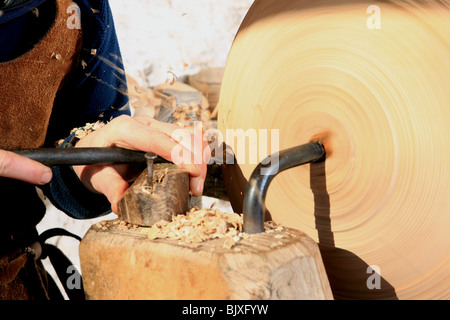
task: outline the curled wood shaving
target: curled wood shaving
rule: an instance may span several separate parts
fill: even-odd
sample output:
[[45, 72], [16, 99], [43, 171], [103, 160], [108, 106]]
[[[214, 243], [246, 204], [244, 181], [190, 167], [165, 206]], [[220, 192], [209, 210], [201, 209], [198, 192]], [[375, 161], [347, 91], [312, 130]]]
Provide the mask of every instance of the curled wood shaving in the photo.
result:
[[169, 70], [168, 72], [167, 70], [168, 78], [167, 77], [165, 83], [170, 83], [170, 85], [173, 85], [177, 79], [178, 78], [176, 74], [173, 72]]

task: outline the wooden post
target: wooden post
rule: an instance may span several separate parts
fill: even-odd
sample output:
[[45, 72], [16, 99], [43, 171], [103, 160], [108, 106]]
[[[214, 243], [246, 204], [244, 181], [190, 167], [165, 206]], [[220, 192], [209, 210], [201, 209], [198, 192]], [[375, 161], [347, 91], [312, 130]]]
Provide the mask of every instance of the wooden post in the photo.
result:
[[333, 298], [317, 244], [303, 232], [285, 228], [280, 231], [251, 235], [246, 238], [242, 238], [230, 248], [224, 247], [225, 239], [215, 239], [200, 243], [180, 243], [175, 240], [149, 240], [137, 226], [124, 230], [115, 222], [106, 227], [93, 225], [82, 241], [79, 249], [84, 288], [88, 299], [258, 299], [329, 299]]
[[173, 164], [164, 163], [154, 165], [153, 183], [151, 187], [147, 185], [147, 169], [143, 172], [126, 192], [118, 204], [118, 216], [123, 220], [132, 224], [148, 226], [163, 219], [170, 221], [173, 215], [183, 214], [187, 212], [189, 208], [189, 175], [186, 170], [182, 170]]

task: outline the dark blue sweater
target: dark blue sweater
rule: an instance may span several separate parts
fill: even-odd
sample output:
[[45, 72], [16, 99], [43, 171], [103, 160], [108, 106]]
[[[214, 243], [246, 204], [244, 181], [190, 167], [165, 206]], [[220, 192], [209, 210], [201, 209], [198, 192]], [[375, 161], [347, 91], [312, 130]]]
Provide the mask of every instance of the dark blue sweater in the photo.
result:
[[[128, 100], [125, 73], [110, 7], [107, 0], [75, 0], [81, 11], [81, 25], [83, 37], [81, 53], [78, 65], [71, 75], [70, 80], [61, 88], [56, 97], [47, 133], [46, 146], [52, 147], [57, 140], [68, 137], [71, 130], [99, 120], [105, 121], [122, 114], [130, 114]], [[53, 180], [43, 188], [45, 194], [55, 206], [72, 217], [82, 219], [97, 217], [110, 212], [110, 206], [105, 196], [89, 192], [81, 183], [70, 167], [53, 167]], [[32, 37], [39, 37], [35, 23], [36, 18], [29, 11], [39, 5], [40, 10], [54, 4], [54, 0], [30, 0], [24, 7], [3, 11], [0, 17], [0, 61], [8, 61], [32, 48], [37, 40]], [[0, 233], [6, 229], [15, 230], [21, 225], [34, 225], [40, 221], [45, 213], [45, 209], [40, 202], [33, 187], [20, 182], [0, 178], [0, 193], [9, 191], [11, 198], [1, 200], [12, 200], [11, 215], [7, 211], [8, 218], [2, 225]], [[47, 21], [40, 21], [38, 27], [52, 25]], [[38, 16], [45, 17], [45, 13]]]

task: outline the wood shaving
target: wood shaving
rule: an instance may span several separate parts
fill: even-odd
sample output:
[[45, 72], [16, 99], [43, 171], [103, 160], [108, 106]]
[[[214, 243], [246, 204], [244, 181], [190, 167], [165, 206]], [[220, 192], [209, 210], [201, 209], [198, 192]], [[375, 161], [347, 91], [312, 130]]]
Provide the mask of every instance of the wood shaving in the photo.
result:
[[267, 233], [271, 233], [280, 232], [284, 230], [283, 226], [277, 225], [275, 222], [271, 221], [267, 221], [269, 222], [265, 222], [264, 228], [265, 226], [265, 232]]
[[72, 129], [70, 133], [75, 133], [76, 138], [81, 139], [90, 133], [99, 129], [104, 126], [106, 124], [100, 121], [95, 122], [97, 123], [85, 123], [87, 124], [83, 127], [76, 128]]
[[167, 71], [167, 74], [170, 76], [166, 79], [165, 83], [170, 83], [168, 84], [173, 85], [177, 79], [177, 75], [173, 72], [171, 71]]
[[157, 183], [161, 183], [166, 176], [167, 176], [168, 172], [168, 168], [165, 168], [163, 172], [161, 173], [157, 173], [155, 174], [156, 178], [157, 179], [155, 179]]
[[133, 229], [137, 229], [140, 227], [137, 225], [128, 223], [124, 221], [118, 220], [110, 221], [106, 220], [96, 223], [95, 225], [102, 230], [108, 230], [112, 227], [110, 226], [117, 226], [117, 229], [120, 230], [129, 230], [133, 228]]
[[51, 58], [55, 58], [56, 60], [60, 60], [62, 59], [62, 55], [58, 53], [54, 53], [54, 51], [51, 56]]
[[120, 230], [128, 230], [132, 228], [135, 229], [136, 229], [140, 226], [134, 224], [128, 223], [124, 221], [120, 221], [117, 226], [117, 229]]
[[31, 11], [33, 15], [37, 18], [39, 17], [39, 9], [37, 8], [33, 8]]

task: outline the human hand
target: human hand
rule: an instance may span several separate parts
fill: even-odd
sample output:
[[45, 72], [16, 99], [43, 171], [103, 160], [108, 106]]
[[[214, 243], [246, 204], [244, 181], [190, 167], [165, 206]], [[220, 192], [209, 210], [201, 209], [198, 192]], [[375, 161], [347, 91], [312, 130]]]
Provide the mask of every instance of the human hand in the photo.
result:
[[52, 176], [52, 172], [50, 168], [40, 163], [10, 151], [0, 150], [0, 177], [11, 178], [11, 179], [20, 180], [31, 184], [38, 185], [43, 185], [51, 181]]
[[[194, 144], [179, 143], [171, 137], [174, 132], [181, 129], [177, 125], [160, 122], [148, 116], [135, 117], [121, 116], [114, 119], [103, 127], [87, 135], [77, 143], [75, 147], [106, 147], [115, 146], [132, 150], [137, 150], [154, 153], [177, 164], [180, 168], [188, 170], [190, 177], [190, 190], [194, 196], [201, 196], [207, 170], [206, 163], [209, 159], [203, 160], [203, 150], [208, 147], [206, 142], [201, 142], [202, 161], [198, 163], [199, 156], [195, 157], [194, 152], [200, 150], [194, 148]], [[113, 212], [117, 212], [117, 204], [129, 186], [128, 182], [133, 180], [137, 173], [130, 165], [110, 165], [106, 166], [90, 165], [88, 166], [73, 166], [74, 170], [84, 185], [93, 192], [104, 194], [111, 204]], [[181, 146], [188, 156], [183, 159], [176, 159], [172, 159], [172, 152], [175, 148], [179, 149]], [[192, 131], [187, 134], [194, 135]]]

